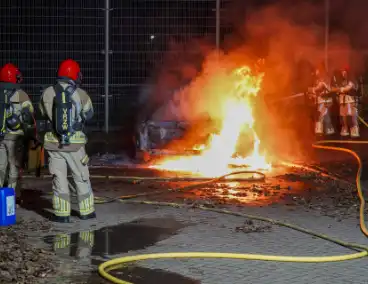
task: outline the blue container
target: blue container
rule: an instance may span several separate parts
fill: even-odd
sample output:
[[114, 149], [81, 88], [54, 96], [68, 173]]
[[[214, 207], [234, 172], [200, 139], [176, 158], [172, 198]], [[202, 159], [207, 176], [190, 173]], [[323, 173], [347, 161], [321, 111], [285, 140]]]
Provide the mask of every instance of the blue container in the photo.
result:
[[13, 188], [0, 188], [0, 226], [7, 226], [12, 225], [16, 223], [16, 216], [15, 212], [16, 208], [16, 203], [15, 192]]

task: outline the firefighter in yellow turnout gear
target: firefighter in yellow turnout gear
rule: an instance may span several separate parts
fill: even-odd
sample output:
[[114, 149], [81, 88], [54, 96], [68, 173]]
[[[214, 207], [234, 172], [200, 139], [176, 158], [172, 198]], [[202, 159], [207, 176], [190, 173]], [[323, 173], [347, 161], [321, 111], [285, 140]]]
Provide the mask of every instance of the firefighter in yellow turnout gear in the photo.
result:
[[331, 109], [333, 102], [332, 97], [328, 95], [330, 91], [330, 87], [327, 78], [327, 73], [325, 69], [323, 64], [320, 64], [316, 69], [314, 74], [316, 78], [315, 85], [311, 88], [309, 88], [309, 92], [314, 96], [316, 107], [317, 105], [317, 114], [315, 124], [315, 135], [331, 135], [335, 133], [334, 127], [333, 127], [331, 119]]
[[59, 68], [57, 84], [48, 88], [43, 92], [40, 103], [40, 108], [41, 112], [49, 121], [53, 128], [45, 134], [44, 141], [44, 147], [49, 156], [49, 168], [50, 172], [53, 176], [52, 189], [53, 187], [53, 199], [54, 221], [59, 222], [66, 223], [70, 222], [71, 205], [70, 200], [69, 182], [67, 178], [68, 170], [71, 172], [76, 190], [79, 207], [80, 218], [84, 220], [96, 217], [94, 205], [94, 197], [90, 181], [88, 165], [89, 159], [85, 150], [85, 145], [87, 142], [87, 138], [83, 131], [84, 122], [92, 118], [93, 114], [93, 108], [91, 100], [87, 93], [76, 85], [81, 76], [79, 64], [73, 60], [68, 59], [62, 62]]
[[0, 73], [0, 93], [1, 98], [0, 107], [1, 124], [0, 135], [0, 188], [5, 186], [16, 189], [16, 197], [19, 201], [20, 195], [20, 190], [18, 182], [19, 174], [19, 170], [22, 166], [23, 159], [24, 129], [25, 125], [32, 122], [32, 116], [34, 109], [29, 97], [19, 86], [22, 80], [22, 74], [16, 66], [10, 63], [8, 63], [1, 68]]
[[351, 138], [358, 138], [360, 135], [358, 119], [358, 98], [357, 93], [358, 87], [357, 83], [351, 80], [349, 72], [349, 67], [346, 66], [340, 70], [339, 78], [333, 78], [335, 84], [338, 88], [340, 109], [341, 130], [340, 135], [343, 137], [349, 136], [349, 134]]

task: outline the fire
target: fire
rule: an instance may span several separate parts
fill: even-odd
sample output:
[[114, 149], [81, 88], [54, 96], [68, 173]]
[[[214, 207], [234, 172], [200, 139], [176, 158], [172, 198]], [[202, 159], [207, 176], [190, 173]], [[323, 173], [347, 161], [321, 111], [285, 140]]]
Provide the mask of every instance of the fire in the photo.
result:
[[[226, 76], [226, 80], [230, 87], [226, 94], [221, 95], [221, 102], [219, 112], [221, 115], [221, 129], [218, 134], [212, 134], [206, 145], [196, 145], [195, 149], [200, 151], [200, 155], [179, 157], [167, 159], [158, 162], [150, 167], [164, 170], [194, 173], [202, 176], [213, 177], [225, 174], [231, 172], [231, 166], [243, 166], [251, 170], [267, 170], [271, 168], [271, 164], [268, 163], [265, 156], [260, 154], [260, 141], [254, 129], [254, 121], [252, 105], [252, 100], [258, 93], [260, 89], [263, 77], [262, 73], [253, 75], [248, 65], [235, 70]], [[249, 156], [243, 157], [237, 154], [237, 146], [239, 143], [240, 134], [245, 132], [253, 141], [253, 151]]]

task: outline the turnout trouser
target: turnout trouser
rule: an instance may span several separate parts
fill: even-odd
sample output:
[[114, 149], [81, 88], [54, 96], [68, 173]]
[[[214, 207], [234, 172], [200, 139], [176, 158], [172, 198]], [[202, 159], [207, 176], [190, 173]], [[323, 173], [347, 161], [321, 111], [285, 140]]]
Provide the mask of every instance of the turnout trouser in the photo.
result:
[[317, 116], [315, 128], [315, 133], [317, 134], [321, 134], [325, 133], [328, 135], [333, 134], [335, 131], [332, 123], [331, 116], [331, 111], [332, 103], [328, 102], [322, 102], [324, 103], [319, 103], [317, 106]]
[[343, 136], [348, 136], [349, 134], [349, 125], [350, 127], [350, 136], [353, 137], [359, 137], [359, 133], [358, 114], [357, 103], [341, 103], [340, 106], [341, 131], [340, 135]]
[[5, 186], [16, 189], [15, 190], [18, 198], [20, 194], [20, 190], [18, 184], [19, 175], [19, 171], [22, 165], [23, 152], [22, 151], [22, 141], [21, 137], [16, 139], [12, 140], [3, 139], [5, 140], [0, 141], [0, 188]]
[[85, 148], [81, 147], [78, 151], [74, 152], [52, 151], [48, 150], [49, 158], [49, 170], [53, 177], [52, 185], [53, 193], [53, 203], [54, 215], [62, 217], [70, 216], [71, 211], [69, 183], [67, 178], [68, 170], [71, 172], [73, 179], [78, 201], [80, 215], [87, 215], [94, 212], [94, 195], [91, 186], [88, 167], [84, 161], [86, 161], [88, 157], [85, 152]]

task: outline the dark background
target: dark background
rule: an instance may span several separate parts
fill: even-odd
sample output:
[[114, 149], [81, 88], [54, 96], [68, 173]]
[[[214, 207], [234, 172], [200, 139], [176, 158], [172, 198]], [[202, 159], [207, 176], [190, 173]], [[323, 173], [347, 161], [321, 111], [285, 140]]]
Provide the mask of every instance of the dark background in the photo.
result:
[[[104, 37], [105, 32], [104, 21], [104, 0], [0, 0], [0, 42], [1, 64], [12, 62], [18, 65], [24, 76], [24, 89], [30, 94], [33, 101], [38, 102], [42, 87], [53, 84], [59, 62], [67, 58], [72, 58], [80, 62], [83, 75], [83, 87], [90, 93], [97, 114], [89, 126], [95, 129], [104, 129]], [[216, 0], [111, 0], [110, 23], [110, 83], [109, 87], [110, 97], [109, 125], [111, 130], [133, 125], [136, 112], [139, 92], [146, 84], [151, 84], [157, 68], [161, 65], [167, 52], [176, 53], [167, 44], [172, 41], [181, 43], [204, 37], [214, 45], [215, 41], [216, 23]], [[365, 9], [365, 1], [331, 0], [331, 32], [340, 31], [349, 35], [354, 47], [364, 49], [368, 46], [365, 33], [368, 22], [359, 12]], [[247, 13], [257, 6], [273, 3], [282, 3], [296, 15], [302, 11], [293, 11], [296, 2], [287, 0], [279, 1], [250, 0], [246, 1], [229, 1], [221, 0], [221, 43], [230, 34], [232, 38], [237, 32], [241, 34]], [[313, 21], [322, 26], [324, 21], [323, 1], [309, 1], [321, 4], [321, 10], [316, 12]], [[300, 21], [311, 23], [313, 19], [304, 13], [305, 17], [298, 17]], [[240, 41], [244, 40], [243, 34]]]
[[[0, 0], [0, 42], [1, 64], [12, 62], [18, 65], [24, 77], [24, 88], [31, 95], [33, 102], [38, 102], [42, 86], [53, 84], [59, 63], [66, 58], [73, 58], [80, 63], [83, 75], [83, 86], [90, 94], [97, 112], [90, 126], [99, 129], [104, 128], [104, 32], [104, 0]], [[111, 53], [110, 70], [110, 129], [121, 128], [129, 124], [134, 117], [137, 98], [140, 89], [147, 81], [155, 67], [159, 65], [167, 48], [169, 38], [179, 41], [186, 41], [197, 36], [209, 36], [215, 40], [215, 1], [211, 0], [191, 1], [169, 0], [110, 0], [110, 47]], [[151, 35], [156, 36], [152, 41]]]

